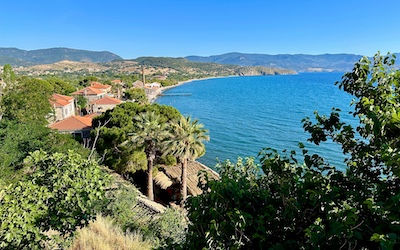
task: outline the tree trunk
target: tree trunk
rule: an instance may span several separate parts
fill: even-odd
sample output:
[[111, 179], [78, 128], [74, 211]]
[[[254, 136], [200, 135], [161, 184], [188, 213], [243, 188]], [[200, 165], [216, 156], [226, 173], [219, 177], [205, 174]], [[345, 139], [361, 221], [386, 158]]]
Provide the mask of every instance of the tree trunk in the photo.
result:
[[153, 158], [151, 155], [148, 159], [148, 167], [147, 174], [148, 178], [147, 183], [147, 195], [148, 199], [154, 201], [153, 183]]
[[184, 203], [187, 197], [187, 167], [188, 161], [186, 158], [184, 161], [183, 159], [182, 166], [181, 183], [181, 205], [183, 206]]

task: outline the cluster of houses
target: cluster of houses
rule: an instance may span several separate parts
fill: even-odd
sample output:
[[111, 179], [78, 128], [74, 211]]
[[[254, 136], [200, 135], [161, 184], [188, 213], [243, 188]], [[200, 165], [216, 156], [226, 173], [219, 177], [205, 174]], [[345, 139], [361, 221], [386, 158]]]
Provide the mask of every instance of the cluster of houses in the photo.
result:
[[[69, 133], [78, 138], [82, 139], [84, 145], [89, 145], [90, 136], [90, 132], [92, 129], [92, 118], [99, 115], [107, 110], [112, 109], [117, 105], [124, 101], [113, 97], [111, 93], [111, 86], [99, 83], [100, 82], [91, 82], [90, 86], [87, 87], [74, 92], [69, 96], [54, 93], [49, 101], [55, 113], [50, 118], [50, 128], [55, 129], [62, 133]], [[82, 96], [87, 100], [88, 106], [85, 113], [80, 111], [77, 106], [77, 96]]]
[[[92, 129], [92, 119], [97, 116], [106, 111], [112, 109], [122, 102], [119, 92], [116, 99], [111, 92], [111, 86], [109, 85], [98, 82], [91, 82], [89, 86], [74, 92], [69, 96], [54, 93], [49, 101], [55, 112], [49, 120], [50, 124], [49, 127], [57, 130], [62, 133], [69, 133], [77, 138], [81, 138], [85, 146], [89, 145], [90, 141], [90, 133]], [[151, 95], [157, 92], [161, 87], [160, 83], [156, 83], [145, 84], [141, 81], [137, 81], [133, 83], [133, 88], [139, 88], [144, 89], [147, 96]], [[77, 107], [77, 97], [80, 96], [86, 98], [88, 105], [86, 112], [82, 112]], [[113, 83], [117, 85], [124, 85], [121, 80], [114, 80]]]

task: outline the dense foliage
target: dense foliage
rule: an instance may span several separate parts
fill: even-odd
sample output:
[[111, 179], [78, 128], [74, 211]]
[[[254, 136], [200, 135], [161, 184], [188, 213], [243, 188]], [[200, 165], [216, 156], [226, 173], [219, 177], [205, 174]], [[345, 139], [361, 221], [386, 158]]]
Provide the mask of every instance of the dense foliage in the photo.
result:
[[140, 205], [139, 197], [141, 195], [137, 189], [130, 186], [122, 185], [118, 185], [118, 188], [110, 194], [108, 206], [104, 207], [102, 213], [113, 218], [115, 224], [120, 226], [123, 231], [140, 232], [144, 239], [152, 242], [154, 248], [161, 248], [170, 249], [175, 244], [182, 244], [185, 238], [185, 233], [187, 228], [187, 224], [182, 212], [172, 208], [167, 208], [162, 214], [155, 214], [152, 210]]
[[3, 96], [1, 105], [3, 108], [3, 119], [11, 120], [22, 123], [28, 123], [32, 122], [39, 123], [43, 125], [47, 124], [46, 116], [52, 112], [51, 107], [48, 100], [50, 99], [53, 89], [53, 88], [47, 81], [33, 78], [23, 77], [18, 79], [18, 84], [8, 86], [7, 94]]
[[[10, 66], [6, 65], [3, 70], [2, 79], [4, 79], [3, 94], [0, 103], [1, 108], [0, 113], [0, 184], [13, 182], [19, 179], [23, 176], [23, 159], [28, 156], [29, 152], [41, 149], [50, 152], [62, 152], [66, 153], [68, 150], [77, 149], [81, 152], [83, 156], [87, 156], [87, 151], [82, 148], [70, 135], [62, 135], [46, 127], [47, 123], [46, 117], [51, 116], [52, 111], [49, 102], [50, 97], [55, 87], [49, 81], [26, 77], [17, 77]], [[63, 82], [60, 80], [52, 79], [54, 84]]]
[[0, 247], [8, 249], [27, 249], [40, 248], [48, 237], [45, 232], [51, 229], [56, 230], [62, 235], [70, 234], [78, 228], [86, 225], [96, 214], [95, 208], [99, 201], [104, 198], [105, 188], [109, 180], [101, 171], [96, 162], [83, 159], [81, 155], [72, 151], [65, 154], [60, 153], [48, 154], [43, 151], [36, 151], [24, 160], [30, 173], [27, 181], [19, 182], [9, 186], [1, 191], [0, 202], [0, 215], [2, 223], [0, 229]]
[[298, 162], [295, 152], [280, 154], [274, 150], [266, 149], [261, 152], [261, 165], [256, 165], [250, 158], [244, 162], [240, 158], [236, 164], [225, 162], [221, 168], [221, 180], [208, 182], [202, 186], [203, 195], [188, 199], [189, 218], [192, 223], [189, 229], [187, 248], [200, 249], [204, 247], [211, 249], [355, 249], [397, 249], [400, 245], [400, 160], [400, 120], [398, 115], [400, 111], [400, 71], [393, 68], [394, 60], [392, 55], [382, 56], [377, 54], [372, 63], [365, 57], [356, 63], [352, 72], [346, 73], [338, 84], [341, 89], [353, 95], [355, 109], [354, 116], [359, 118], [361, 124], [355, 128], [342, 122], [338, 110], [334, 110], [330, 116], [323, 116], [316, 113], [315, 123], [309, 118], [303, 119], [303, 126], [311, 135], [310, 141], [318, 145], [329, 139], [340, 144], [344, 153], [348, 154], [347, 169], [343, 172], [328, 164], [319, 155], [312, 155], [301, 145], [303, 160]]
[[124, 96], [127, 100], [131, 100], [137, 102], [141, 104], [145, 104], [148, 103], [148, 99], [145, 93], [144, 89], [138, 88], [133, 88], [124, 92]]

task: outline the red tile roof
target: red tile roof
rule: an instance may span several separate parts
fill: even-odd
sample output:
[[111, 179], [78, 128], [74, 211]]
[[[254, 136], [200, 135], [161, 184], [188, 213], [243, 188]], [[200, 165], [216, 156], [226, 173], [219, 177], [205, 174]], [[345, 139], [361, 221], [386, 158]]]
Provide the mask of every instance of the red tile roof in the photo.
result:
[[92, 104], [101, 105], [114, 105], [112, 104], [116, 105], [122, 103], [122, 101], [118, 99], [107, 96], [104, 96], [103, 98], [93, 101]]
[[104, 94], [105, 92], [99, 89], [98, 89], [91, 87], [87, 87], [85, 88], [72, 93], [74, 95], [95, 95]]
[[119, 79], [116, 79], [110, 82], [120, 84], [123, 82]]
[[92, 88], [101, 89], [108, 89], [112, 87], [110, 85], [106, 85], [102, 84], [99, 82], [91, 82], [91, 86]]
[[92, 114], [88, 114], [83, 117], [87, 118], [92, 118], [102, 115], [98, 113], [90, 113]]
[[73, 131], [87, 129], [91, 128], [92, 122], [92, 118], [90, 117], [72, 116], [63, 120], [50, 125], [49, 124], [49, 128], [54, 129], [56, 129], [60, 131]]
[[63, 95], [59, 94], [53, 94], [50, 100], [49, 101], [51, 105], [51, 106], [58, 107], [62, 107], [67, 105], [71, 103], [74, 99], [73, 97]]

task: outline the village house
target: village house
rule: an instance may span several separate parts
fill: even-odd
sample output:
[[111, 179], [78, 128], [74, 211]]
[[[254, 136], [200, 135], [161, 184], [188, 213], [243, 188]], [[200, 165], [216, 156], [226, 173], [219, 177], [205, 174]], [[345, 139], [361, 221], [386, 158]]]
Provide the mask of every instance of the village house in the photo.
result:
[[90, 87], [100, 90], [101, 90], [106, 93], [110, 93], [111, 91], [111, 86], [106, 84], [102, 84], [99, 82], [90, 82], [91, 86]]
[[124, 82], [123, 81], [119, 79], [114, 79], [116, 80], [110, 81], [114, 84], [124, 86]]
[[106, 94], [103, 90], [92, 87], [87, 87], [85, 88], [72, 93], [72, 95], [76, 95], [75, 96], [79, 95], [85, 97], [88, 101], [90, 103], [96, 100], [103, 98]]
[[157, 82], [152, 82], [154, 83], [146, 84], [144, 85], [152, 89], [157, 89], [161, 88], [161, 84]]
[[139, 80], [138, 80], [134, 82], [133, 83], [133, 88], [144, 88], [144, 86], [145, 86], [143, 82]]
[[114, 107], [123, 102], [120, 100], [112, 97], [106, 96], [105, 96], [102, 98], [91, 102], [90, 107], [92, 113], [101, 113], [114, 108]]
[[74, 98], [72, 97], [59, 94], [53, 94], [50, 100], [49, 101], [54, 111], [54, 115], [53, 116], [50, 120], [50, 122], [53, 122], [63, 120], [71, 116], [75, 116], [75, 105]]
[[81, 140], [85, 147], [89, 146], [90, 140], [90, 133], [92, 130], [92, 122], [93, 116], [84, 116], [86, 117], [78, 116], [71, 116], [65, 119], [49, 125], [49, 128], [57, 130], [61, 133], [63, 133], [72, 134], [76, 139]]

